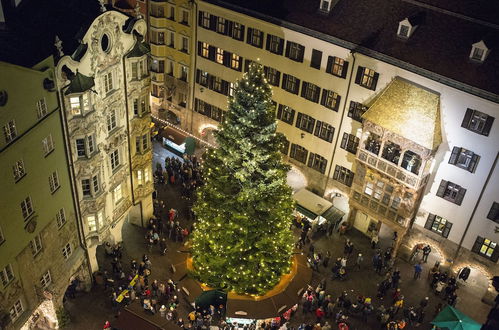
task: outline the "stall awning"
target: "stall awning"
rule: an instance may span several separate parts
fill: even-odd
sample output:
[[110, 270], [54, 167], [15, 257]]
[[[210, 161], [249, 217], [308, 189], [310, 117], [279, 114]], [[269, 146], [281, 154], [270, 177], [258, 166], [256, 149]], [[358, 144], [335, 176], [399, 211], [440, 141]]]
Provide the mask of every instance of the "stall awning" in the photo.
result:
[[315, 219], [318, 215], [310, 211], [298, 204], [296, 206], [296, 210], [305, 216], [311, 219]]
[[169, 126], [167, 126], [160, 132], [161, 136], [173, 142], [178, 145], [182, 145], [185, 141], [187, 137], [187, 135]]
[[339, 222], [345, 214], [344, 212], [340, 210], [333, 206], [325, 212], [322, 216], [323, 217], [329, 222], [335, 224], [339, 223]]
[[[321, 215], [325, 212], [332, 207], [332, 203], [313, 193], [305, 188], [298, 190], [293, 196], [293, 198], [299, 206], [300, 206], [304, 209], [316, 215]], [[312, 217], [313, 220], [316, 217]]]

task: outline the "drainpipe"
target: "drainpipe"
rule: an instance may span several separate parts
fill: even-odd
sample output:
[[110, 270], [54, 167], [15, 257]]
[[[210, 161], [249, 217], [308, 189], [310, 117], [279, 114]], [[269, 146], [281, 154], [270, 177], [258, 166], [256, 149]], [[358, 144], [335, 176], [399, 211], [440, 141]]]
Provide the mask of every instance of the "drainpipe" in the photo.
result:
[[194, 24], [193, 34], [194, 32], [193, 39], [194, 47], [192, 48], [191, 53], [193, 57], [191, 72], [191, 84], [192, 88], [191, 93], [191, 97], [190, 110], [191, 114], [190, 125], [190, 132], [193, 133], [194, 108], [195, 104], [195, 82], [197, 63], [197, 53], [196, 49], [197, 47], [197, 43], [198, 21], [197, 23], [198, 15], [198, 4], [196, 0], [190, 0], [194, 7], [194, 11], [192, 21], [193, 26]]
[[457, 258], [460, 251], [462, 247], [462, 244], [466, 236], [476, 211], [485, 191], [487, 187], [497, 164], [499, 156], [499, 151], [496, 155], [495, 159], [488, 174], [487, 178], [483, 186], [482, 187], [480, 194], [475, 204], [472, 212], [468, 221], [467, 225], [458, 245], [458, 247], [452, 261], [453, 264]]
[[333, 167], [333, 160], [336, 152], [337, 146], [340, 136], [342, 125], [344, 119], [345, 111], [346, 113], [347, 102], [351, 85], [354, 70], [355, 66], [355, 51], [352, 51], [351, 54], [353, 58], [353, 60], [351, 68], [351, 72], [348, 85], [343, 108], [340, 123], [337, 132], [337, 137], [335, 142], [334, 145], [333, 151], [330, 162], [330, 166], [326, 179], [324, 187], [324, 195], [327, 188], [328, 183], [330, 178], [330, 174]]
[[[92, 279], [93, 277], [91, 273], [92, 269], [89, 258], [90, 258], [87, 245], [86, 244], [85, 236], [83, 226], [83, 221], [80, 210], [81, 209], [76, 186], [76, 177], [74, 167], [74, 162], [70, 147], [70, 141], [69, 130], [67, 126], [66, 108], [63, 97], [63, 90], [70, 86], [68, 84], [57, 91], [57, 99], [61, 110], [60, 114], [64, 140], [64, 149], [67, 157], [68, 165], [68, 169], [70, 180], [70, 188], [74, 203], [73, 204], [76, 220], [80, 247], [85, 251], [87, 267]], [[56, 83], [57, 86], [57, 79], [54, 79]]]

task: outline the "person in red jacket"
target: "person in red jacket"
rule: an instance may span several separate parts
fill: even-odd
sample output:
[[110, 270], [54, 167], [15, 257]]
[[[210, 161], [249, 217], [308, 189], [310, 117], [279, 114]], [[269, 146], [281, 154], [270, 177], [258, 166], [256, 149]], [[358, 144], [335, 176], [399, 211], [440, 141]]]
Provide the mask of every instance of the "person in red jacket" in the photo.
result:
[[317, 308], [315, 312], [316, 318], [317, 318], [316, 323], [321, 323], [322, 320], [325, 315], [325, 313], [323, 309], [321, 308], [323, 307], [318, 307], [320, 308]]
[[109, 321], [106, 321], [104, 325], [103, 329], [111, 329], [111, 325]]

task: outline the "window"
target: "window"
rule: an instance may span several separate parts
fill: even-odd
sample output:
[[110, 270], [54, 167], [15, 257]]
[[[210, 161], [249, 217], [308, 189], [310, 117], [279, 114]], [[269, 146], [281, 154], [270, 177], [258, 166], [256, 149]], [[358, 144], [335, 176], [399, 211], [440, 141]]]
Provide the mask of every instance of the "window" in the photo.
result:
[[224, 19], [226, 18], [218, 17], [217, 22], [216, 32], [221, 34], [226, 35], [227, 33], [227, 21]]
[[93, 136], [89, 136], [85, 138], [83, 138], [75, 139], [75, 143], [76, 147], [77, 157], [90, 157], [95, 151], [95, 145]]
[[482, 48], [477, 47], [473, 47], [473, 49], [471, 59], [473, 60], [482, 61], [485, 50]]
[[9, 143], [14, 140], [17, 136], [17, 134], [15, 122], [14, 120], [10, 120], [3, 128], [4, 132], [4, 135], [6, 143]]
[[148, 66], [148, 61], [146, 57], [138, 62], [138, 74], [139, 78], [143, 78], [148, 76], [149, 75]]
[[452, 164], [456, 166], [464, 169], [472, 173], [474, 172], [478, 163], [480, 156], [476, 155], [472, 151], [459, 147], [453, 147], [451, 155], [449, 159], [449, 164]]
[[243, 41], [244, 37], [244, 32], [245, 26], [239, 23], [233, 22], [232, 24], [231, 37], [234, 39], [241, 41]]
[[310, 101], [318, 103], [319, 99], [321, 88], [314, 84], [307, 82], [303, 81], [302, 85], [301, 96]]
[[299, 89], [300, 81], [299, 79], [291, 75], [285, 74], [283, 74], [282, 88], [287, 91], [294, 94], [298, 94]]
[[178, 105], [185, 108], [187, 105], [187, 94], [180, 92], [178, 92]]
[[364, 193], [367, 195], [372, 196], [374, 188], [374, 183], [372, 182], [367, 182], [365, 187], [364, 189]]
[[5, 287], [14, 279], [14, 275], [11, 264], [7, 264], [7, 266], [5, 266], [5, 268], [0, 271], [0, 276], [3, 286]]
[[61, 208], [56, 214], [56, 220], [58, 228], [60, 228], [66, 223], [66, 219], [65, 212], [64, 208]]
[[304, 53], [305, 47], [297, 43], [289, 41], [287, 41], [286, 48], [285, 56], [289, 58], [294, 61], [301, 62], [303, 62]]
[[117, 127], [116, 111], [115, 109], [111, 109], [107, 115], [107, 128], [108, 132], [110, 132]]
[[34, 256], [38, 255], [38, 254], [42, 249], [42, 241], [40, 235], [36, 235], [30, 242], [30, 246], [33, 257]]
[[112, 72], [108, 72], [110, 73], [104, 74], [104, 90], [105, 94], [109, 94], [113, 89], [113, 76]]
[[70, 242], [69, 242], [63, 247], [62, 252], [63, 256], [66, 260], [71, 256], [72, 252], [72, 247]]
[[230, 66], [231, 68], [236, 70], [241, 71], [242, 65], [242, 61], [240, 56], [235, 54], [232, 54], [231, 57], [231, 61]]
[[482, 135], [488, 136], [494, 120], [494, 117], [488, 115], [479, 111], [468, 108], [466, 112], [461, 126], [469, 130]]
[[211, 89], [217, 92], [222, 93], [223, 91], [222, 86], [223, 84], [223, 80], [219, 77], [212, 76], [211, 83]]
[[185, 10], [182, 10], [182, 14], [181, 21], [180, 23], [185, 25], [189, 25], [189, 11]]
[[113, 172], [118, 168], [120, 164], [119, 151], [118, 149], [117, 149], [110, 153], [110, 156], [111, 168]]
[[45, 157], [46, 156], [51, 153], [54, 149], [54, 143], [51, 134], [49, 134], [46, 138], [42, 140], [42, 144]]
[[329, 90], [323, 89], [322, 93], [321, 104], [322, 105], [332, 110], [337, 111], [338, 111], [339, 106], [341, 98], [338, 94], [331, 90]]
[[150, 169], [146, 167], [144, 170], [144, 178], [145, 182], [150, 182]]
[[137, 62], [133, 62], [131, 65], [132, 67], [132, 71], [131, 69], [132, 75], [131, 73], [132, 77], [132, 80], [137, 80], [138, 78], [138, 64]]
[[93, 193], [96, 194], [100, 191], [100, 184], [99, 177], [100, 176], [96, 175], [92, 177], [92, 185]]
[[32, 203], [30, 196], [27, 197], [27, 198], [22, 201], [20, 205], [21, 207], [22, 215], [24, 219], [25, 222], [33, 215], [34, 211]]
[[320, 173], [324, 174], [327, 164], [327, 160], [318, 154], [310, 153], [310, 156], [308, 162], [308, 166], [315, 170], [319, 171]]
[[277, 118], [288, 124], [292, 125], [294, 120], [295, 112], [295, 110], [285, 105], [281, 104], [279, 104], [277, 112]]
[[274, 35], [268, 34], [267, 33], [266, 46], [266, 50], [270, 51], [270, 52], [278, 55], [282, 55], [283, 53], [284, 39]]
[[322, 51], [321, 51], [314, 49], [313, 48], [312, 53], [310, 66], [313, 68], [318, 69], [320, 70], [321, 66], [322, 56]]
[[452, 223], [451, 223], [446, 219], [434, 214], [429, 213], [427, 220], [424, 227], [427, 229], [439, 234], [446, 238], [447, 238], [452, 227]]
[[122, 186], [120, 183], [113, 191], [114, 201], [115, 205], [119, 203], [123, 198], [122, 191]]
[[180, 50], [183, 52], [188, 54], [189, 52], [189, 38], [184, 36], [181, 36], [181, 44], [182, 46]]
[[222, 120], [224, 111], [221, 109], [208, 103], [203, 101], [196, 98], [195, 101], [195, 105], [194, 110], [199, 113], [208, 117], [216, 121], [221, 122]]
[[334, 127], [326, 123], [321, 121], [317, 121], [317, 123], [315, 127], [314, 135], [328, 142], [332, 142], [334, 133]]
[[378, 72], [377, 74], [374, 70], [364, 67], [360, 67], [359, 65], [355, 81], [355, 83], [360, 85], [361, 86], [371, 90], [375, 90], [376, 89], [377, 81], [379, 76]]
[[10, 317], [12, 322], [15, 322], [24, 311], [24, 309], [21, 300], [17, 300], [14, 305], [10, 308], [9, 313]]
[[437, 196], [447, 200], [460, 206], [467, 190], [463, 188], [456, 184], [449, 181], [442, 180], [436, 194]]
[[137, 136], [136, 139], [136, 152], [138, 153], [142, 153], [148, 150], [149, 148], [149, 133], [148, 133], [141, 136]]
[[50, 285], [52, 281], [51, 277], [50, 272], [48, 269], [47, 272], [43, 274], [41, 278], [40, 279], [40, 283], [43, 288], [47, 288]]
[[339, 165], [336, 165], [333, 177], [333, 179], [345, 185], [350, 187], [352, 184], [354, 176], [354, 173], [346, 168], [343, 167]]
[[280, 148], [280, 152], [284, 154], [285, 155], [287, 155], [289, 151], [290, 144], [289, 140], [287, 140], [283, 135], [282, 143]]
[[198, 42], [198, 54], [203, 57], [205, 58], [209, 58], [210, 52], [210, 47], [208, 43], [202, 42]]
[[356, 154], [359, 142], [359, 138], [351, 134], [345, 132], [342, 139], [341, 143], [341, 147], [351, 153]]
[[137, 173], [137, 183], [138, 185], [142, 185], [143, 183], [143, 174], [142, 170], [138, 170]]
[[367, 110], [367, 106], [364, 105], [358, 102], [352, 101], [351, 100], [348, 112], [348, 117], [349, 117], [359, 122], [362, 122], [362, 116]]
[[478, 236], [472, 248], [472, 252], [474, 252], [495, 262], [499, 259], [499, 250], [497, 247], [497, 243], [490, 240], [489, 239]]
[[87, 197], [92, 195], [91, 192], [91, 188], [90, 179], [82, 179], [81, 182], [82, 186], [82, 190], [83, 196]]
[[169, 17], [167, 17], [171, 20], [175, 20], [175, 6], [171, 5], [169, 7]]
[[174, 75], [174, 62], [171, 60], [167, 60], [166, 73], [167, 75], [172, 76]]
[[153, 58], [151, 62], [151, 71], [153, 72], [160, 73], [164, 73], [164, 60], [160, 60]]
[[247, 43], [253, 46], [260, 48], [262, 48], [263, 44], [263, 32], [259, 30], [252, 28], [248, 28], [247, 37]]
[[326, 72], [339, 77], [344, 78], [346, 77], [348, 65], [348, 62], [338, 57], [329, 56], [326, 68]]
[[43, 117], [47, 114], [47, 107], [45, 98], [43, 98], [36, 102], [37, 110], [37, 115], [38, 119], [39, 119]]
[[307, 115], [300, 113], [299, 112], [297, 116], [296, 127], [297, 127], [309, 133], [312, 133], [314, 128], [315, 123], [315, 119]]
[[304, 164], [305, 164], [307, 159], [308, 153], [308, 151], [304, 148], [303, 147], [296, 144], [292, 144], [291, 147], [290, 157]]
[[97, 224], [95, 215], [89, 215], [91, 216], [87, 216], [87, 223], [89, 232], [92, 232], [97, 231]]
[[209, 75], [208, 72], [204, 71], [198, 69], [197, 72], [196, 79], [198, 84], [205, 86], [208, 86], [209, 79]]
[[168, 36], [168, 41], [167, 45], [172, 48], [175, 48], [175, 32], [173, 31], [169, 31], [167, 32]]
[[164, 45], [165, 43], [165, 33], [151, 29], [151, 43], [158, 45]]
[[399, 24], [398, 36], [403, 38], [407, 38], [409, 37], [409, 33], [410, 27], [407, 25], [403, 24]]
[[185, 82], [187, 82], [188, 76], [188, 67], [183, 65], [180, 65], [180, 73], [179, 80], [181, 80]]
[[494, 201], [488, 213], [487, 218], [495, 222], [499, 223], [499, 203]]
[[210, 14], [206, 12], [200, 11], [199, 14], [199, 22], [198, 22], [201, 27], [208, 29], [210, 29], [211, 24], [210, 20], [211, 20]]
[[216, 52], [215, 61], [220, 64], [223, 64], [224, 62], [224, 50], [220, 48], [216, 48]]
[[401, 167], [408, 171], [409, 171], [417, 175], [419, 172], [420, 167], [422, 163], [422, 160], [420, 156], [414, 152], [409, 150], [407, 150], [404, 154], [401, 165]]
[[397, 144], [393, 142], [389, 141], [386, 141], [382, 153], [381, 157], [395, 164], [398, 164], [399, 162], [401, 151], [401, 147]]
[[26, 174], [24, 163], [22, 159], [17, 161], [16, 161], [14, 165], [13, 166], [13, 173], [15, 182], [19, 181], [22, 177], [23, 178]]
[[49, 185], [51, 193], [54, 193], [60, 186], [57, 170], [49, 176]]
[[274, 86], [279, 86], [280, 84], [280, 80], [281, 72], [273, 68], [269, 67], [264, 67], [264, 71], [266, 78], [269, 83], [270, 84]]

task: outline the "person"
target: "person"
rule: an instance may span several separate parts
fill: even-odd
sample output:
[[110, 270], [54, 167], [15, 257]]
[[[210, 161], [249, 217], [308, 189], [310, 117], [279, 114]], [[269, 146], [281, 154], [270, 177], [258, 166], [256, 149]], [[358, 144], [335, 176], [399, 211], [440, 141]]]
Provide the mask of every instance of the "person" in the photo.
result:
[[429, 255], [431, 253], [431, 249], [430, 245], [426, 245], [423, 249], [423, 256], [422, 260], [426, 263]]
[[420, 262], [418, 263], [414, 266], [414, 279], [419, 279], [421, 275], [422, 271], [422, 267]]
[[393, 239], [392, 247], [394, 247], [398, 239], [398, 233], [399, 232], [395, 231], [393, 233], [393, 237], [392, 241]]
[[460, 272], [458, 278], [464, 280], [462, 281], [466, 282], [470, 274], [471, 270], [470, 268], [466, 266]]
[[359, 253], [356, 260], [355, 267], [356, 268], [359, 270], [361, 269], [361, 265], [363, 261], [363, 257], [361, 253]]
[[103, 329], [111, 329], [111, 325], [109, 321], [105, 321], [105, 323]]
[[375, 249], [377, 245], [379, 240], [378, 234], [375, 230], [375, 232], [373, 232], [373, 235], [371, 239], [371, 245], [372, 249]]

